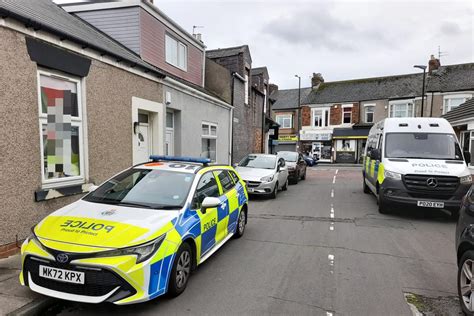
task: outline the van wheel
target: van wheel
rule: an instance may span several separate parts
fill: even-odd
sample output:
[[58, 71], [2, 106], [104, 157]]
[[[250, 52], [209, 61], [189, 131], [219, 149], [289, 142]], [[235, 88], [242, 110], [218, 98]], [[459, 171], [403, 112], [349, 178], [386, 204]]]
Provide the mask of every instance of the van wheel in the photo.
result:
[[382, 214], [386, 214], [390, 213], [385, 202], [383, 198], [383, 194], [380, 189], [379, 192], [377, 196], [378, 208], [379, 213]]
[[462, 310], [465, 315], [474, 315], [474, 306], [472, 301], [473, 297], [471, 284], [474, 280], [472, 270], [473, 272], [474, 258], [474, 251], [471, 250], [464, 253], [458, 265], [458, 280], [457, 284], [459, 300]]
[[363, 191], [365, 194], [369, 194], [371, 193], [370, 189], [367, 185], [365, 181], [365, 177], [363, 177]]

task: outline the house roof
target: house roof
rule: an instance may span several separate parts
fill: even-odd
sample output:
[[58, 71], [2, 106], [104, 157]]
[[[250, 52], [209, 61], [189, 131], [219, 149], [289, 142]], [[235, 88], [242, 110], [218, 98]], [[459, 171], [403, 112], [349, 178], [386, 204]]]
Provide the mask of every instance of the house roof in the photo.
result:
[[[354, 102], [370, 100], [412, 98], [417, 96], [421, 96], [423, 77], [422, 73], [411, 74], [369, 78], [330, 82], [322, 83], [318, 89], [311, 92], [302, 104], [318, 104], [348, 102]], [[426, 87], [426, 92], [443, 92], [469, 90], [474, 90], [474, 63], [442, 66], [430, 75], [427, 74]]]
[[13, 1], [0, 1], [0, 14], [4, 17], [11, 17], [25, 23], [26, 26], [31, 27], [37, 30], [44, 30], [57, 35], [62, 38], [93, 49], [113, 57], [118, 60], [128, 62], [130, 66], [139, 67], [147, 71], [151, 71], [160, 78], [166, 76], [160, 69], [145, 62], [138, 56], [128, 49], [116, 41], [77, 17], [70, 14], [49, 0], [17, 0]]
[[446, 119], [451, 123], [464, 119], [466, 119], [470, 118], [474, 120], [474, 98], [469, 100], [452, 110], [443, 115], [442, 117]]
[[223, 48], [216, 49], [212, 50], [207, 50], [206, 53], [206, 57], [213, 59], [226, 57], [233, 56], [237, 55], [241, 53], [248, 53], [248, 54], [251, 60], [250, 50], [248, 46], [249, 45], [242, 45], [242, 46]]
[[445, 66], [441, 66], [438, 70], [434, 71], [432, 75], [427, 77], [427, 92], [448, 92], [453, 91], [474, 90], [474, 63], [467, 63], [465, 64], [461, 64]]
[[[289, 89], [285, 90], [278, 90], [274, 92], [269, 97], [277, 101], [272, 105], [272, 110], [291, 109], [298, 108], [298, 89]], [[301, 88], [301, 95], [300, 100], [302, 105], [303, 102], [311, 91], [311, 88]]]

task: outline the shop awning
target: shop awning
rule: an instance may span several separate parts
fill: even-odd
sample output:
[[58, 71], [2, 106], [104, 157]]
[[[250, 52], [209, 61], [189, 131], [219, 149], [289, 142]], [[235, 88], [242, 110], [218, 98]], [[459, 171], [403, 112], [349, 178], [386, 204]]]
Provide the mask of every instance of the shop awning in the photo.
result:
[[334, 128], [333, 133], [333, 139], [363, 139], [367, 138], [370, 130], [370, 128], [354, 128], [350, 127], [352, 128]]

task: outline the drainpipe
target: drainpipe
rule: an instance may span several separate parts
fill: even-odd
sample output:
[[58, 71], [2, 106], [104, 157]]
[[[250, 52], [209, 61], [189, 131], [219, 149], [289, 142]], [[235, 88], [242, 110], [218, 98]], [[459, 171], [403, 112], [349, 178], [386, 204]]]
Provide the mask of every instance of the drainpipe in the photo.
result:
[[264, 95], [264, 101], [262, 107], [262, 125], [261, 142], [261, 153], [265, 153], [264, 146], [265, 127], [265, 104], [267, 103], [265, 99], [268, 93]]
[[431, 97], [430, 113], [430, 117], [433, 117], [433, 104], [434, 92], [432, 92]]

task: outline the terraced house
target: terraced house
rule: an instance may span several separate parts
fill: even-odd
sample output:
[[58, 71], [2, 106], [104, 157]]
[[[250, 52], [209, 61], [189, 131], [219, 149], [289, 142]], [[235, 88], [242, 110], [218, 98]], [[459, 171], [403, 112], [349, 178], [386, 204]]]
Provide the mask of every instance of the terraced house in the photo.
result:
[[0, 2], [0, 39], [3, 48], [0, 52], [2, 96], [0, 102], [1, 127], [0, 190], [3, 199], [0, 208], [0, 256], [14, 252], [22, 239], [29, 235], [31, 226], [50, 212], [76, 200], [94, 184], [99, 184], [114, 174], [134, 164], [148, 160], [149, 154], [204, 156], [221, 163], [229, 163], [231, 155], [233, 106], [205, 88], [205, 46], [201, 41], [188, 33], [148, 1], [106, 2], [58, 6], [50, 0]]
[[[298, 150], [305, 152], [310, 152], [316, 155], [324, 162], [339, 162], [356, 163], [361, 161], [364, 147], [370, 127], [375, 123], [386, 117], [440, 117], [474, 96], [474, 63], [441, 66], [439, 61], [432, 56], [428, 63], [428, 70], [426, 79], [424, 100], [422, 109], [422, 94], [423, 74], [419, 73], [329, 82], [325, 82], [320, 74], [313, 75], [311, 87], [302, 89], [302, 95], [306, 95], [298, 112], [297, 89], [279, 91], [274, 95], [277, 100], [273, 109], [273, 115], [277, 118], [283, 114], [279, 108], [281, 104], [292, 104], [292, 109], [285, 109], [285, 115], [289, 116], [291, 111], [292, 123], [296, 120], [293, 116], [301, 113], [301, 127], [298, 132], [299, 137]], [[294, 128], [291, 135], [296, 135]]]

